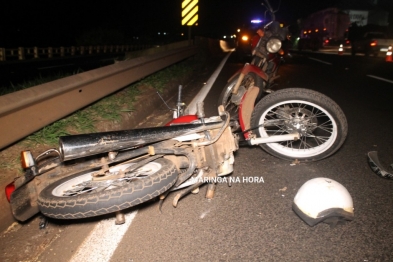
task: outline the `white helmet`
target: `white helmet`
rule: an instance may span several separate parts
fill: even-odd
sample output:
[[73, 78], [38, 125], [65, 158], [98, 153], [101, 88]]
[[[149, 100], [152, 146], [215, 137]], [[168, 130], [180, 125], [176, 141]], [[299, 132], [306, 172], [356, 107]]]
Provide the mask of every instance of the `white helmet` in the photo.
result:
[[296, 214], [309, 225], [313, 226], [320, 222], [325, 222], [334, 227], [337, 223], [353, 220], [354, 214], [353, 202], [351, 196], [345, 187], [339, 183], [329, 178], [315, 178], [308, 181], [300, 187], [294, 199], [293, 209]]

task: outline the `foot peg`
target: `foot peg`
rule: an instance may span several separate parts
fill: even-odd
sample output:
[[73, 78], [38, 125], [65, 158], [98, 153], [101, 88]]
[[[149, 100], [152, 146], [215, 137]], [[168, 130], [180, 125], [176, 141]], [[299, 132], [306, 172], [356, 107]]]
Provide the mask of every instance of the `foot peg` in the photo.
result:
[[205, 197], [209, 200], [213, 199], [215, 193], [216, 185], [215, 183], [211, 183], [209, 185], [208, 183], [208, 187], [207, 190], [206, 195]]
[[120, 225], [125, 223], [125, 218], [124, 214], [120, 211], [117, 211], [116, 214], [116, 218], [115, 223], [116, 225]]

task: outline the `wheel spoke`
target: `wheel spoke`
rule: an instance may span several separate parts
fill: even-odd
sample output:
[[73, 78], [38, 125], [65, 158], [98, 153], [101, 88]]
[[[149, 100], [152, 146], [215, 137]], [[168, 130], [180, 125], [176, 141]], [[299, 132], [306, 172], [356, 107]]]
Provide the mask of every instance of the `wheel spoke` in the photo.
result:
[[307, 102], [290, 102], [286, 103], [278, 104], [269, 109], [263, 116], [261, 124], [259, 128], [262, 130], [262, 134], [269, 136], [286, 134], [296, 132], [298, 132], [302, 137], [298, 140], [292, 140], [273, 143], [269, 143], [269, 147], [273, 147], [284, 154], [297, 155], [309, 155], [319, 154], [318, 152], [323, 151], [328, 147], [332, 140], [336, 131], [335, 123], [330, 115], [324, 110], [314, 104]]
[[92, 179], [95, 175], [96, 171], [92, 171], [81, 176], [76, 179], [70, 180], [59, 186], [57, 188], [55, 192], [56, 195], [64, 197], [70, 197], [79, 195], [84, 194], [96, 193], [117, 187], [121, 187], [132, 181], [141, 177], [145, 177], [151, 175], [157, 171], [157, 167], [148, 163], [148, 164], [125, 174], [121, 176], [121, 172], [127, 172], [126, 169], [130, 168], [133, 164], [125, 164], [113, 167], [111, 167], [109, 173], [105, 174], [105, 176], [97, 177], [101, 180], [96, 180]]

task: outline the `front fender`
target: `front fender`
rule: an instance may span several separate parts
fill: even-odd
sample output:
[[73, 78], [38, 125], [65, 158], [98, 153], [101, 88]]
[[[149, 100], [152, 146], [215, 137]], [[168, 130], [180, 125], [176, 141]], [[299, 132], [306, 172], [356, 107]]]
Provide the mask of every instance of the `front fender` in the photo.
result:
[[261, 78], [265, 81], [268, 81], [269, 76], [268, 78], [267, 74], [258, 67], [247, 63], [241, 70], [236, 84], [232, 91], [233, 94], [237, 94], [239, 88], [241, 83], [246, 75], [251, 72], [256, 74], [257, 76]]
[[[260, 90], [257, 86], [252, 86], [254, 87], [250, 87], [244, 95], [242, 99], [241, 103], [239, 107], [239, 121], [241, 128], [243, 132], [251, 128], [251, 117], [254, 107], [254, 105]], [[249, 137], [249, 133], [245, 132], [244, 136], [247, 140]]]

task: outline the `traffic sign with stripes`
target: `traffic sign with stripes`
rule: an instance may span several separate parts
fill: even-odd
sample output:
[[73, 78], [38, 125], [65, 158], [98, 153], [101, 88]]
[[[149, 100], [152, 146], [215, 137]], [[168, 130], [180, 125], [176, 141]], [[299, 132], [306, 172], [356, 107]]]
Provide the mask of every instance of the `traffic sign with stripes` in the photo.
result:
[[182, 3], [182, 25], [192, 26], [193, 25], [197, 25], [198, 17], [198, 0], [183, 0]]

